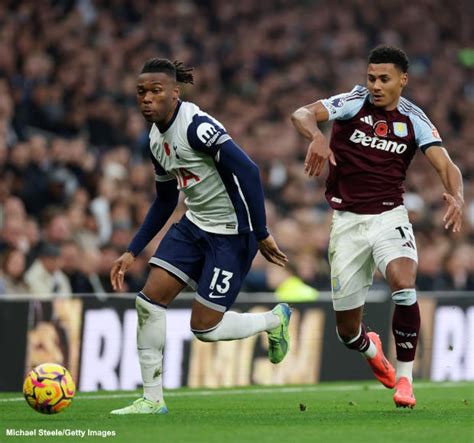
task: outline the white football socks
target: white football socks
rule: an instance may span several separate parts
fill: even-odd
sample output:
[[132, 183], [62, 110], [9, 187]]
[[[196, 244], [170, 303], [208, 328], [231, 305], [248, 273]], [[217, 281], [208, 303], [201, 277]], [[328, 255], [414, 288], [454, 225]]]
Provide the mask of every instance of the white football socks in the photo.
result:
[[221, 322], [214, 328], [209, 331], [193, 331], [196, 337], [202, 341], [209, 342], [242, 339], [256, 334], [263, 331], [270, 331], [280, 325], [280, 318], [271, 311], [260, 313], [240, 313], [229, 311], [224, 314]]
[[162, 366], [163, 354], [163, 349], [165, 344], [166, 332], [166, 309], [157, 305], [151, 303], [138, 296], [136, 299], [136, 307], [138, 316], [137, 333], [137, 348], [143, 383], [144, 395], [146, 399], [158, 402], [163, 402]]
[[406, 362], [401, 361], [397, 360], [396, 363], [396, 380], [398, 381], [400, 377], [406, 377], [412, 384], [413, 378], [413, 369], [414, 361]]
[[370, 342], [369, 346], [367, 350], [363, 352], [364, 356], [370, 359], [374, 358], [375, 357], [377, 353], [377, 349], [376, 346], [372, 340], [369, 340]]

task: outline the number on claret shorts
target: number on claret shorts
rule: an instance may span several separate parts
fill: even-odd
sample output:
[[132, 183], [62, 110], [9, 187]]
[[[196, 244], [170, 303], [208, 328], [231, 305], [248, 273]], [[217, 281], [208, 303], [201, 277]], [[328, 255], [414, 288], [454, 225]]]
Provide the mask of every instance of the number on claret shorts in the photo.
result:
[[405, 226], [401, 226], [394, 228], [400, 233], [402, 240], [407, 240], [403, 245], [404, 247], [408, 247], [412, 249], [416, 249], [415, 243], [415, 239], [410, 226], [404, 225]]

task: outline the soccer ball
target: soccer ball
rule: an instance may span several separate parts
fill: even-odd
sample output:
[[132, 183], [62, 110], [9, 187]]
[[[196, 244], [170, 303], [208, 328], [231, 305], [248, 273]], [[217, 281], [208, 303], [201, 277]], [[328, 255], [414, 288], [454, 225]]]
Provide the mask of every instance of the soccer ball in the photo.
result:
[[59, 364], [49, 363], [45, 363], [34, 368], [26, 377], [23, 386], [23, 393], [28, 404], [35, 410], [41, 413], [48, 414], [54, 414], [62, 411], [69, 406], [75, 393], [75, 384], [68, 370]]

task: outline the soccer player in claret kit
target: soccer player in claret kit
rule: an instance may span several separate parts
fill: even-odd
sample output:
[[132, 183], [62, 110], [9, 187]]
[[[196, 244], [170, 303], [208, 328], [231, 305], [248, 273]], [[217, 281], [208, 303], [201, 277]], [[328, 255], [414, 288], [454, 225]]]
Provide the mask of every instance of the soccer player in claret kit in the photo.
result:
[[138, 78], [137, 97], [142, 114], [152, 125], [149, 133], [151, 157], [155, 170], [157, 196], [128, 249], [113, 265], [110, 276], [113, 288], [118, 291], [123, 289], [124, 276], [136, 257], [164, 226], [177, 205], [179, 191], [184, 192], [187, 211], [180, 221], [172, 226], [161, 241], [155, 254], [150, 260], [151, 270], [145, 286], [135, 299], [138, 318], [137, 345], [144, 390], [143, 397], [136, 400], [132, 405], [112, 411], [112, 414], [166, 414], [168, 410], [163, 398], [162, 377], [162, 361], [166, 329], [166, 307], [187, 285], [197, 292], [192, 306], [191, 329], [198, 339], [207, 342], [241, 339], [264, 331], [268, 333], [270, 362], [275, 363], [282, 361], [289, 349], [288, 328], [291, 312], [287, 304], [278, 304], [271, 311], [251, 314], [228, 311], [234, 302], [258, 249], [268, 261], [283, 267], [288, 260], [267, 231], [263, 192], [258, 168], [233, 140], [220, 123], [193, 104], [179, 100], [180, 83], [193, 83], [192, 69], [178, 62], [155, 58], [146, 61]]
[[[379, 46], [371, 52], [368, 60], [367, 87], [357, 86], [350, 92], [324, 99], [300, 108], [293, 113], [292, 120], [299, 133], [310, 141], [305, 162], [305, 172], [312, 176], [320, 174], [327, 159], [329, 163], [326, 197], [334, 211], [329, 244], [333, 306], [335, 311], [338, 337], [348, 348], [363, 353], [376, 377], [388, 388], [395, 388], [394, 401], [397, 407], [414, 407], [416, 402], [412, 386], [412, 373], [420, 326], [420, 316], [415, 287], [417, 264], [417, 250], [412, 228], [403, 201], [403, 184], [408, 166], [417, 150], [421, 150], [438, 173], [446, 190], [443, 195], [447, 208], [444, 218], [445, 229], [460, 230], [462, 221], [463, 195], [462, 177], [458, 168], [451, 160], [436, 129], [421, 109], [400, 95], [407, 84], [408, 59], [403, 51], [395, 47]], [[372, 283], [375, 266], [383, 274], [391, 290], [394, 309], [392, 328], [396, 346], [396, 371], [384, 356], [379, 336], [374, 332], [367, 332], [362, 321], [363, 307], [368, 289]], [[334, 121], [329, 145], [316, 123]]]

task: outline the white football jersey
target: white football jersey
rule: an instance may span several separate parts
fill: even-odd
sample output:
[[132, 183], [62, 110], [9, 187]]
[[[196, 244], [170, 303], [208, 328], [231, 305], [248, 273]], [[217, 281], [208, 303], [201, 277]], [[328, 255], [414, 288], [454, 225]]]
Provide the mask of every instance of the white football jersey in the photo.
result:
[[234, 234], [251, 231], [252, 229], [247, 205], [235, 175], [219, 167], [219, 150], [221, 145], [230, 138], [222, 124], [192, 103], [179, 101], [174, 115], [163, 134], [154, 123], [149, 133], [151, 153], [157, 181], [177, 180], [179, 190], [185, 194], [186, 216], [200, 228], [208, 232], [223, 234]]

